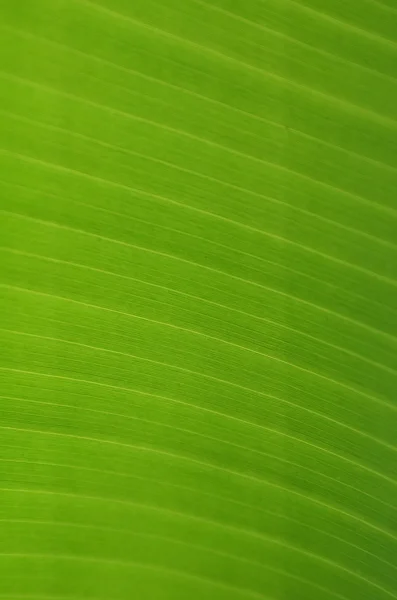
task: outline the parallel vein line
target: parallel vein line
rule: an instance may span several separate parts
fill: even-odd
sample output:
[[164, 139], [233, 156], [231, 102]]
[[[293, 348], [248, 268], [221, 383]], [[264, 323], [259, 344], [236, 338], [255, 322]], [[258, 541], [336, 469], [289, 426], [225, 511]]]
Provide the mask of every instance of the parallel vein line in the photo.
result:
[[[177, 295], [196, 300], [201, 303], [207, 304], [251, 318], [254, 320], [270, 324], [302, 336], [313, 341], [318, 342], [327, 347], [337, 350], [391, 374], [397, 374], [396, 369], [387, 366], [355, 352], [347, 348], [329, 342], [323, 338], [311, 335], [304, 331], [292, 327], [280, 321], [273, 320], [226, 305], [170, 287], [154, 283], [146, 280], [83, 264], [28, 252], [8, 247], [0, 246], [0, 252], [8, 252], [12, 254], [23, 256], [61, 265], [66, 265], [89, 271], [143, 284], [153, 288], [175, 293]], [[157, 300], [155, 302], [169, 307], [174, 305]], [[15, 286], [15, 289], [21, 291], [28, 288], [22, 288]], [[226, 322], [213, 316], [214, 320], [219, 320], [223, 323]], [[36, 294], [36, 290], [28, 290]]]
[[88, 531], [97, 531], [114, 533], [123, 536], [132, 536], [169, 543], [184, 547], [190, 550], [202, 551], [206, 553], [246, 564], [263, 569], [294, 580], [317, 589], [342, 600], [349, 600], [344, 596], [339, 594], [332, 589], [321, 586], [313, 581], [293, 574], [284, 569], [275, 567], [268, 564], [216, 549], [200, 544], [195, 544], [173, 537], [152, 533], [135, 531], [130, 529], [126, 530], [125, 529], [61, 521], [54, 521], [34, 519], [0, 519], [0, 522], [16, 524], [36, 525], [73, 528]]
[[53, 561], [84, 562], [102, 565], [107, 565], [116, 566], [122, 568], [135, 568], [142, 569], [174, 576], [219, 588], [235, 593], [262, 600], [275, 600], [260, 593], [236, 586], [225, 584], [219, 581], [199, 575], [195, 575], [179, 569], [164, 567], [159, 565], [129, 560], [125, 560], [106, 558], [100, 558], [95, 556], [81, 555], [51, 554], [29, 553], [4, 553], [0, 553], [0, 558], [35, 559]]
[[109, 439], [43, 430], [39, 430], [32, 428], [25, 428], [0, 425], [0, 429], [4, 431], [10, 431], [71, 439], [92, 443], [114, 446], [137, 452], [150, 453], [165, 458], [194, 464], [201, 468], [214, 471], [238, 478], [241, 478], [264, 487], [269, 486], [280, 490], [292, 496], [297, 496], [305, 501], [342, 516], [367, 528], [375, 531], [396, 542], [397, 542], [397, 536], [393, 533], [358, 515], [349, 511], [346, 511], [336, 505], [330, 504], [314, 496], [300, 492], [292, 488], [283, 486], [267, 479], [237, 471], [212, 463], [193, 458], [189, 456], [172, 453], [161, 449], [127, 443]]
[[285, 33], [267, 26], [262, 23], [257, 23], [229, 10], [208, 3], [203, 0], [191, 0], [208, 9], [225, 15], [230, 18], [247, 24], [252, 27], [275, 35], [298, 46], [306, 48], [316, 53], [336, 61], [340, 63], [348, 65], [352, 67], [368, 73], [373, 73], [382, 79], [385, 79], [394, 83], [397, 82], [397, 78], [391, 76], [370, 67], [366, 65], [351, 61], [335, 53], [334, 54], [324, 49], [304, 42]]
[[337, 570], [341, 570], [349, 575], [362, 581], [383, 591], [394, 598], [397, 598], [397, 596], [356, 572], [352, 571], [340, 564], [330, 560], [320, 555], [307, 551], [302, 548], [290, 545], [281, 540], [264, 535], [251, 530], [229, 525], [201, 517], [168, 509], [158, 507], [151, 505], [144, 505], [125, 500], [95, 496], [88, 496], [80, 494], [76, 494], [57, 491], [15, 488], [7, 488], [1, 487], [0, 491], [15, 493], [21, 493], [41, 495], [58, 496], [68, 498], [83, 499], [94, 502], [105, 502], [149, 510], [151, 510], [170, 515], [172, 517], [187, 519], [208, 525], [238, 534], [255, 538], [266, 542], [275, 544], [314, 560], [321, 562]]
[[[0, 458], [1, 462], [9, 462], [65, 468], [90, 472], [106, 475], [111, 475], [131, 479], [154, 483], [185, 491], [191, 492], [195, 495], [209, 497], [218, 501], [236, 505], [236, 506], [287, 521], [305, 527], [311, 531], [315, 532], [342, 543], [363, 553], [397, 571], [397, 566], [364, 548], [319, 528], [313, 526], [302, 520], [295, 519], [287, 515], [282, 511], [279, 513], [260, 506], [249, 504], [236, 500], [235, 498], [216, 494], [205, 491], [201, 488], [194, 488], [161, 480], [140, 476], [135, 474], [121, 472], [113, 470], [110, 471], [77, 465], [40, 461], [34, 461], [15, 459], [8, 459]], [[22, 447], [25, 452], [27, 447]]]
[[203, 45], [186, 38], [176, 35], [147, 23], [105, 7], [89, 0], [78, 0], [81, 4], [89, 6], [96, 11], [108, 15], [117, 20], [123, 21], [130, 24], [135, 27], [148, 30], [156, 35], [168, 38], [174, 40], [178, 43], [201, 51], [207, 54], [215, 57], [219, 60], [233, 64], [239, 67], [256, 73], [260, 75], [274, 80], [280, 83], [289, 85], [292, 88], [304, 91], [305, 93], [328, 101], [328, 103], [344, 107], [345, 109], [354, 114], [361, 113], [367, 118], [389, 127], [396, 128], [397, 122], [393, 119], [385, 116], [375, 111], [364, 108], [342, 99], [298, 83], [275, 73], [261, 68], [241, 60], [225, 54], [208, 46]]
[[24, 220], [54, 228], [67, 231], [101, 240], [169, 259], [184, 263], [192, 267], [202, 269], [222, 277], [228, 278], [265, 291], [270, 292], [316, 310], [333, 316], [352, 325], [359, 327], [372, 333], [383, 337], [394, 343], [397, 341], [396, 336], [390, 334], [349, 317], [303, 299], [293, 295], [259, 283], [253, 280], [249, 280], [215, 268], [171, 254], [163, 252], [127, 242], [104, 236], [84, 230], [75, 228], [51, 221], [39, 219], [25, 214], [17, 213], [0, 209], [0, 214], [6, 214]]
[[[96, 381], [49, 373], [25, 370], [8, 367], [0, 367], [0, 371], [12, 373], [18, 373], [26, 375], [32, 375], [51, 379], [81, 383], [113, 390], [137, 394], [147, 397], [166, 401], [173, 404], [177, 404], [188, 408], [220, 417], [242, 425], [247, 425], [255, 429], [280, 435], [299, 443], [311, 445], [311, 443], [282, 431], [268, 427], [264, 425], [212, 409], [194, 404], [178, 399], [149, 392], [139, 389]], [[341, 426], [346, 427], [356, 433], [383, 445], [389, 449], [395, 451], [396, 447], [391, 445], [360, 430], [353, 428], [322, 414], [307, 408], [296, 405], [286, 400], [264, 392], [260, 392], [262, 396], [290, 404], [292, 406], [303, 410]], [[320, 446], [315, 446], [321, 451], [329, 452], [329, 450]], [[354, 462], [355, 466], [360, 466], [360, 463]], [[338, 455], [342, 460], [346, 458], [341, 455]]]
[[[356, 235], [396, 250], [397, 244], [386, 240], [362, 230], [350, 226], [298, 206], [293, 205], [283, 200], [255, 192], [197, 171], [189, 169], [168, 161], [127, 148], [123, 146], [115, 145], [70, 129], [66, 129], [0, 109], [0, 113], [7, 117], [52, 131], [54, 131], [87, 141], [101, 147], [107, 148], [126, 155], [138, 157], [196, 177], [217, 183], [223, 186], [238, 190], [249, 195], [260, 197], [273, 204], [283, 206], [313, 219], [344, 230], [351, 234]], [[227, 221], [240, 227], [244, 224], [211, 212], [175, 200], [168, 197], [150, 193], [138, 188], [130, 188], [138, 193], [179, 207], [194, 212], [220, 220]], [[267, 231], [252, 227], [253, 231], [274, 239], [299, 247], [306, 251], [326, 258], [333, 261], [341, 261], [337, 257], [323, 253], [309, 246], [302, 245], [289, 239]], [[343, 263], [355, 268], [361, 269], [361, 266], [343, 261]], [[382, 208], [394, 215], [394, 210], [382, 206]], [[372, 201], [364, 199], [366, 203], [372, 205]], [[127, 171], [132, 169], [126, 165]], [[343, 193], [349, 193], [345, 189]]]
[[[233, 148], [213, 141], [207, 138], [195, 135], [185, 130], [179, 129], [130, 113], [78, 96], [70, 92], [65, 92], [44, 84], [25, 78], [19, 77], [4, 71], [0, 71], [0, 77], [20, 82], [31, 87], [42, 89], [54, 94], [103, 110], [112, 114], [116, 114], [124, 118], [145, 124], [194, 141], [203, 144], [210, 146], [225, 152], [253, 162], [254, 163], [290, 174], [335, 192], [341, 193], [356, 201], [377, 209], [389, 214], [396, 215], [396, 210], [373, 201], [349, 191], [318, 180], [312, 177], [293, 170], [288, 167], [244, 153]], [[240, 190], [280, 204], [285, 202], [240, 187], [206, 175], [187, 170], [187, 172], [193, 173], [210, 180], [216, 181], [231, 188]], [[311, 215], [316, 216], [316, 213], [307, 212]], [[173, 164], [162, 161], [167, 165]], [[179, 170], [185, 170], [180, 167]]]
[[[338, 380], [335, 380], [324, 375], [269, 354], [264, 353], [251, 348], [194, 330], [175, 325], [167, 322], [158, 321], [145, 317], [72, 299], [43, 292], [38, 292], [25, 288], [21, 288], [25, 292], [58, 299], [97, 310], [118, 314], [157, 325], [167, 327], [202, 337], [241, 350], [246, 351], [251, 353], [287, 366], [342, 388], [350, 392], [361, 396], [376, 403], [388, 408], [394, 412], [397, 411], [397, 405], [367, 393], [359, 389], [346, 384]], [[62, 342], [105, 352], [109, 352], [123, 356], [163, 365], [175, 369], [195, 374], [207, 378], [223, 382], [228, 385], [235, 386], [257, 393], [254, 389], [244, 387], [239, 384], [210, 376], [201, 372], [197, 372], [174, 365], [157, 361], [136, 355], [109, 349], [92, 346], [68, 340], [39, 335], [21, 331], [9, 330], [6, 328], [1, 328], [2, 331], [17, 335]], [[0, 284], [0, 287], [6, 287], [6, 284]]]
[[[397, 172], [397, 168], [389, 164], [377, 160], [371, 157], [357, 153], [344, 147], [340, 146], [291, 127], [284, 124], [247, 111], [237, 107], [204, 95], [189, 89], [146, 74], [134, 69], [126, 67], [95, 55], [83, 51], [51, 39], [0, 23], [0, 28], [14, 32], [23, 37], [43, 42], [53, 47], [60, 48], [81, 57], [87, 58], [101, 64], [106, 65], [125, 74], [134, 75], [140, 77], [141, 79], [155, 83], [161, 86], [176, 90], [190, 96], [221, 107], [225, 110], [233, 112], [263, 123], [274, 126], [284, 131], [288, 130], [304, 138], [321, 144], [326, 147], [335, 149], [349, 156], [352, 156], [373, 165], [394, 173]], [[128, 88], [125, 88], [130, 92], [133, 91]], [[244, 133], [250, 133], [246, 129]]]
[[[281, 457], [274, 454], [232, 442], [223, 438], [219, 438], [189, 429], [166, 424], [159, 421], [124, 414], [60, 403], [55, 403], [4, 396], [0, 396], [0, 398], [22, 401], [23, 402], [45, 406], [68, 408], [79, 411], [103, 415], [114, 416], [129, 420], [145, 423], [188, 434], [194, 437], [195, 436], [251, 453], [278, 461], [286, 464], [295, 466], [300, 470], [307, 471], [316, 475], [320, 475], [326, 479], [339, 484], [343, 487], [350, 489], [392, 509], [395, 510], [395, 505], [387, 502], [374, 495], [370, 494], [362, 489], [354, 486], [328, 475], [324, 472], [320, 470], [316, 470], [299, 463]], [[313, 443], [301, 441], [306, 445], [320, 452], [328, 452]], [[294, 437], [292, 436], [284, 435], [283, 437]]]
[[[296, 6], [304, 12], [312, 14], [318, 18], [335, 24], [341, 28], [361, 35], [368, 38], [397, 50], [397, 44], [393, 41], [378, 34], [362, 28], [332, 16], [327, 13], [316, 10], [303, 4], [301, 1], [297, 2], [294, 0], [284, 0], [284, 2], [292, 4]], [[262, 2], [265, 0], [259, 0]]]

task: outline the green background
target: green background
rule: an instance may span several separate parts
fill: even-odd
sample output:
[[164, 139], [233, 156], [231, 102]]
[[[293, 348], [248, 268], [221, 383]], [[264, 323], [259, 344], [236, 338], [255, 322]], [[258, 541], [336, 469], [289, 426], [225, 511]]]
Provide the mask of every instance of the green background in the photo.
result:
[[0, 598], [35, 600], [247, 600], [385, 600], [397, 597], [397, 387], [397, 3], [386, 0], [2, 0], [0, 12]]

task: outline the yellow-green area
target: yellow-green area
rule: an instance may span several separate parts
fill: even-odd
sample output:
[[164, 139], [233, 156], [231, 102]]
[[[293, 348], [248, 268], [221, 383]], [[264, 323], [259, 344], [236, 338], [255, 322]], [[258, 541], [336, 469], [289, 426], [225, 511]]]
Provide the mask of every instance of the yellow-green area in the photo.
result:
[[393, 0], [2, 0], [0, 8], [0, 600], [397, 600], [397, 3]]

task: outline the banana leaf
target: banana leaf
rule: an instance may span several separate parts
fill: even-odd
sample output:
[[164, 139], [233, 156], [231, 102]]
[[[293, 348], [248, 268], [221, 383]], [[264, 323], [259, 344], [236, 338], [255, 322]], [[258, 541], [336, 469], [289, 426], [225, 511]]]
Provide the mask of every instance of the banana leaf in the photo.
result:
[[0, 14], [0, 600], [397, 600], [397, 4], [392, 0], [2, 0]]

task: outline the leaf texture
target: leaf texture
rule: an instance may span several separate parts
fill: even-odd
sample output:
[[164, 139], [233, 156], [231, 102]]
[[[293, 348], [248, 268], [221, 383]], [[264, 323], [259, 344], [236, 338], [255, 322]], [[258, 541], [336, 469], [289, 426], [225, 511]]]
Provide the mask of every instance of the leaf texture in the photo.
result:
[[0, 598], [10, 600], [202, 600], [397, 600], [397, 5], [389, 0], [21, 0], [0, 3], [0, 24]]

